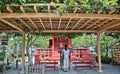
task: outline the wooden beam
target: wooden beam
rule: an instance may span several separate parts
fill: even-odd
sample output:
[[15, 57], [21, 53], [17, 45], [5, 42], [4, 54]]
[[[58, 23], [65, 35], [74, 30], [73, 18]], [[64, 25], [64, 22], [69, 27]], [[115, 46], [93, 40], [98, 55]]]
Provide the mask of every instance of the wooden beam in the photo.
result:
[[34, 25], [34, 26], [39, 32], [39, 29], [36, 24], [31, 20], [33, 19], [28, 18], [30, 22]]
[[104, 31], [108, 29], [109, 29], [118, 25], [120, 25], [119, 21], [120, 22], [119, 20], [114, 20], [116, 21], [113, 21], [99, 28], [98, 31], [101, 31], [99, 32]]
[[[65, 4], [59, 3], [54, 4], [50, 3], [44, 3], [46, 4], [40, 3], [28, 3], [26, 4], [22, 4], [22, 6], [32, 6], [36, 5], [37, 6], [49, 6], [47, 5], [52, 6], [65, 6]], [[10, 4], [10, 6], [21, 6], [20, 4]], [[120, 8], [120, 5], [116, 6], [113, 7], [117, 8]], [[80, 6], [82, 5], [77, 5]]]
[[70, 23], [72, 19], [73, 18], [70, 18], [65, 28], [65, 30], [66, 30]]
[[52, 19], [50, 17], [50, 21], [51, 31], [53, 28], [52, 23]]
[[[59, 20], [55, 20], [55, 18], [53, 18], [52, 22], [57, 23], [59, 23]], [[37, 20], [34, 20], [35, 23], [39, 23], [41, 21]], [[44, 20], [45, 23], [49, 23], [51, 21], [47, 20]], [[62, 21], [60, 22], [68, 22], [68, 20], [62, 20], [62, 17], [61, 19]], [[76, 20], [72, 20], [71, 22], [76, 22]], [[61, 18], [56, 18], [59, 19]], [[28, 22], [30, 21], [25, 21]], [[41, 19], [42, 19], [42, 18], [41, 17]], [[63, 17], [63, 19], [64, 19], [64, 18]]]
[[26, 41], [25, 37], [25, 33], [22, 33], [22, 72], [25, 73], [25, 39]]
[[120, 8], [120, 4], [119, 6], [115, 6], [115, 8]]
[[11, 29], [11, 28], [5, 25], [0, 23], [0, 26], [4, 29]]
[[48, 13], [52, 12], [50, 10], [50, 5], [48, 5]]
[[[96, 32], [96, 30], [44, 30], [41, 32], [46, 33], [73, 33], [86, 32]], [[35, 32], [37, 32], [36, 30]]]
[[100, 8], [97, 12], [97, 14], [100, 14], [102, 12], [102, 8]]
[[61, 21], [61, 17], [59, 20], [58, 31], [60, 29]]
[[[26, 4], [22, 4], [22, 6], [32, 6], [36, 5], [34, 6], [49, 6], [47, 5], [52, 6], [61, 6], [59, 5], [66, 6], [63, 4], [57, 3], [57, 4], [45, 3], [46, 4], [41, 3], [43, 4], [37, 3], [30, 3]], [[21, 6], [20, 4], [10, 4], [10, 6]]]
[[0, 32], [19, 32], [21, 31], [15, 30], [0, 30]]
[[7, 19], [14, 24], [16, 24], [16, 26], [22, 29], [23, 27], [24, 26], [20, 26], [22, 25], [16, 22], [16, 21], [12, 19]]
[[104, 20], [106, 21], [104, 21], [99, 24], [97, 24], [97, 25], [92, 27], [93, 30], [98, 27], [104, 24], [105, 22], [106, 24], [109, 20], [102, 19]]
[[90, 20], [86, 20], [88, 21], [86, 22], [81, 26], [80, 26], [78, 30], [82, 28], [86, 25], [92, 20], [94, 19], [88, 19]]
[[72, 30], [77, 26], [82, 19], [79, 19], [76, 23], [72, 28]]
[[24, 13], [25, 13], [25, 11], [23, 7], [24, 6], [20, 6], [20, 10]]
[[4, 19], [0, 19], [1, 21], [9, 25], [14, 28], [15, 28], [20, 31], [23, 32], [25, 32], [20, 28], [15, 25], [17, 24], [14, 24], [10, 22], [9, 21]]
[[113, 7], [112, 10], [111, 10], [107, 13], [111, 14], [115, 12], [116, 10], [117, 9]]
[[100, 31], [102, 32], [113, 27], [118, 26], [120, 25], [120, 23], [117, 23], [117, 24], [109, 26], [108, 27], [101, 30]]
[[100, 20], [101, 21], [101, 19], [96, 21], [84, 29], [86, 30], [97, 24]]
[[31, 30], [33, 29], [29, 26], [27, 25], [29, 24], [25, 23], [26, 22], [21, 19], [19, 18], [17, 19], [21, 22]]
[[105, 32], [120, 32], [120, 30], [105, 30], [107, 31], [102, 31]]
[[4, 26], [0, 25], [0, 29], [6, 30], [5, 29], [7, 28]]
[[77, 11], [77, 9], [75, 9], [73, 13], [75, 14]]
[[37, 7], [35, 5], [34, 8], [35, 13], [38, 13]]
[[11, 9], [9, 4], [6, 4], [6, 9], [11, 13], [13, 13], [13, 10]]
[[44, 29], [45, 31], [46, 29], [41, 18], [39, 18], [39, 20], [42, 25]]
[[0, 18], [61, 18], [59, 17], [64, 18], [82, 18], [95, 19], [120, 19], [120, 15], [116, 14], [109, 15], [105, 14], [77, 14], [67, 13], [63, 13], [63, 15], [61, 16], [57, 14], [51, 13], [1, 13], [0, 16]]

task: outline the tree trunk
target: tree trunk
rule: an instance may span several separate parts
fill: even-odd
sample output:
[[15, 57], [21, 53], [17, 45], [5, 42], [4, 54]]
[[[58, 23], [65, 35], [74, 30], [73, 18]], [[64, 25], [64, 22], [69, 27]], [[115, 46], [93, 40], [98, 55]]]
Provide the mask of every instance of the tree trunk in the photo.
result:
[[30, 61], [30, 55], [29, 50], [29, 46], [27, 46], [26, 49], [26, 53], [28, 57], [28, 61]]
[[106, 44], [106, 53], [105, 57], [108, 57], [108, 49], [109, 51], [108, 45], [108, 41]]
[[26, 45], [26, 53], [27, 51], [28, 61], [32, 60], [31, 59], [30, 54], [29, 52], [32, 52], [28, 50], [30, 49], [28, 48], [32, 46], [31, 45], [35, 42], [38, 37], [38, 36], [28, 33], [27, 40], [28, 38]]
[[92, 46], [93, 45], [92, 40], [92, 34], [90, 34], [90, 45]]

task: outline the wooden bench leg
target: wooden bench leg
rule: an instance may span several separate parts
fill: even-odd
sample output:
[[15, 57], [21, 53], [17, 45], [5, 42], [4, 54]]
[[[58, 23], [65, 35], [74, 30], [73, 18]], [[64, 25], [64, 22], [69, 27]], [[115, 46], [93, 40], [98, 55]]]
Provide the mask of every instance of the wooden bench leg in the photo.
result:
[[55, 63], [55, 59], [54, 62], [54, 69], [56, 69]]
[[75, 64], [75, 69], [77, 69], [76, 66], [77, 68], [76, 63], [76, 61]]

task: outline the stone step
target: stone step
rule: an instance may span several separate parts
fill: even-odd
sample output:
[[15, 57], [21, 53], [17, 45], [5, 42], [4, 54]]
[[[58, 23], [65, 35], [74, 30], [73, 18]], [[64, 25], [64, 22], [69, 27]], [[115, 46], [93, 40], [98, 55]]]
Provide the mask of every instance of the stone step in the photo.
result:
[[59, 74], [77, 74], [77, 72], [73, 70], [69, 70], [66, 72], [62, 71], [64, 70], [59, 70]]

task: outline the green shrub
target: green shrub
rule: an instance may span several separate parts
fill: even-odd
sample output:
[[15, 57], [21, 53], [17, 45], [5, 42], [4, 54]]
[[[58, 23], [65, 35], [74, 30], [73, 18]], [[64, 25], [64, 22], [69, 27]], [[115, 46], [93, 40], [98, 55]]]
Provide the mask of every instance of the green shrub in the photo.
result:
[[[11, 68], [11, 66], [5, 66], [5, 70], [10, 70]], [[0, 72], [3, 72], [3, 65], [0, 65]]]
[[0, 57], [0, 61], [2, 61], [4, 59], [1, 55]]
[[[102, 56], [101, 58], [101, 62], [105, 64], [110, 64], [112, 60], [113, 59], [108, 57]], [[96, 57], [97, 63], [98, 61], [98, 57]]]
[[4, 71], [3, 70], [3, 65], [0, 65], [0, 72]]
[[3, 60], [4, 59], [3, 55], [5, 54], [2, 52], [0, 52], [0, 60]]
[[11, 68], [11, 66], [6, 66], [6, 68], [5, 66], [6, 70], [10, 70]]

